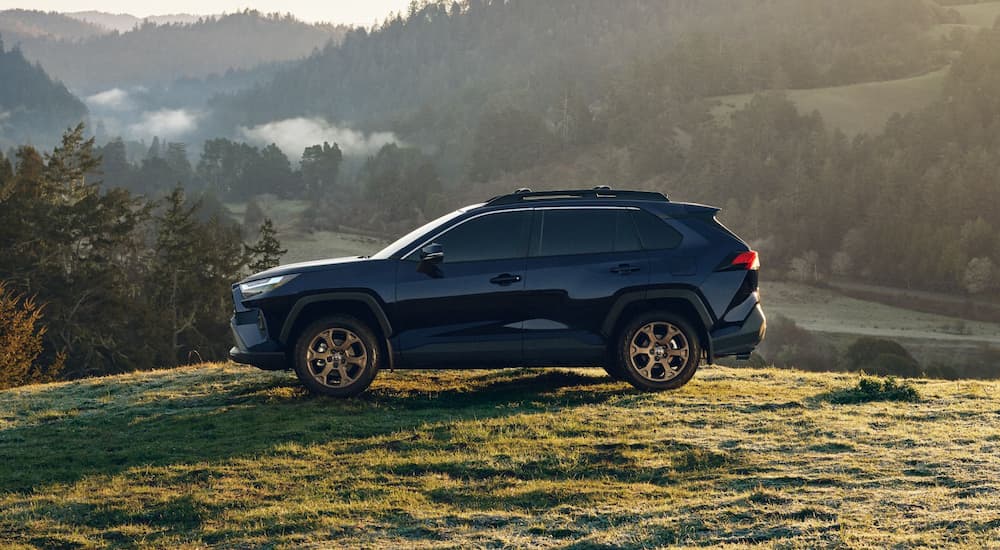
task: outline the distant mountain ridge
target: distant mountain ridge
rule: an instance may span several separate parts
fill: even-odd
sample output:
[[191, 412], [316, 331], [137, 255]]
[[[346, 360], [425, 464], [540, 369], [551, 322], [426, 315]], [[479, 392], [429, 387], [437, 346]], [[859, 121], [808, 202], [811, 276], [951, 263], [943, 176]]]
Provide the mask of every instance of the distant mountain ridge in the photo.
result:
[[[332, 42], [338, 43], [349, 27], [326, 24], [309, 24], [289, 15], [267, 14], [252, 10], [217, 16], [170, 15], [138, 20], [135, 16], [81, 12], [67, 15], [25, 10], [0, 11], [0, 33], [8, 45], [18, 45], [28, 60], [41, 64], [49, 74], [65, 83], [77, 93], [87, 95], [117, 87], [162, 85], [183, 78], [200, 78], [233, 70], [251, 69], [259, 65], [300, 59]], [[133, 24], [125, 33], [116, 27]]]
[[37, 39], [60, 40], [66, 40], [73, 41], [101, 35], [108, 31], [104, 28], [87, 21], [54, 12], [45, 12], [34, 10], [14, 9], [0, 11], [0, 33], [9, 44]]
[[110, 31], [127, 32], [147, 21], [158, 25], [169, 24], [192, 24], [205, 17], [218, 17], [218, 15], [198, 15], [182, 13], [174, 14], [154, 15], [146, 17], [140, 17], [127, 13], [114, 13], [93, 10], [73, 12], [64, 12], [63, 15], [81, 21], [102, 27]]

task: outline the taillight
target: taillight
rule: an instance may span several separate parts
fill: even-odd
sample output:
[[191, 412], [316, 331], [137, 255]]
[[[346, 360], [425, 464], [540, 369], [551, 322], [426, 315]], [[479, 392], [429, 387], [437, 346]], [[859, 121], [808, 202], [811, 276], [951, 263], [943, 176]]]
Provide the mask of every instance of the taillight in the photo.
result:
[[736, 254], [727, 264], [721, 265], [719, 271], [740, 270], [745, 270], [749, 271], [754, 270], [758, 270], [760, 266], [758, 254], [757, 251], [749, 251], [743, 252]]

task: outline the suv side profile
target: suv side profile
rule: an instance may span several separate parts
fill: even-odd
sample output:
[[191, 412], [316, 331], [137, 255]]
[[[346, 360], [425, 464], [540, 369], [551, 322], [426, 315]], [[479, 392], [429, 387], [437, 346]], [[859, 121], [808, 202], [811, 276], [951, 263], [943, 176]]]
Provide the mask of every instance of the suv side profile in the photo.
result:
[[541, 192], [522, 190], [452, 212], [415, 230], [370, 257], [342, 258], [281, 266], [253, 275], [233, 286], [235, 312], [231, 322], [236, 344], [229, 353], [232, 360], [268, 370], [294, 369], [301, 382], [313, 393], [341, 397], [354, 396], [368, 387], [380, 369], [544, 367], [549, 366], [601, 366], [613, 377], [648, 392], [678, 388], [690, 380], [702, 362], [729, 355], [745, 359], [765, 335], [765, 320], [758, 298], [758, 254], [716, 220], [717, 207], [672, 202], [661, 193], [599, 189]]

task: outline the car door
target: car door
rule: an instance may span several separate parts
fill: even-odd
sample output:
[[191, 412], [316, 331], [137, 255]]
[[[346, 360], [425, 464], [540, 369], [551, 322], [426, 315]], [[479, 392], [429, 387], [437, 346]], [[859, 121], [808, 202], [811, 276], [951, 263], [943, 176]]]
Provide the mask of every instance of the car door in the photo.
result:
[[649, 279], [649, 261], [640, 243], [629, 208], [573, 208], [538, 208], [534, 216], [532, 244], [527, 264], [526, 294], [529, 311], [524, 323], [524, 351], [526, 359], [537, 364], [595, 365], [604, 360], [605, 340], [601, 333], [602, 324], [615, 299], [623, 292], [646, 285]]
[[440, 245], [444, 258], [437, 262], [420, 261], [420, 248], [398, 262], [394, 322], [397, 335], [395, 344], [405, 365], [412, 367], [432, 366], [469, 368], [516, 365], [522, 361], [521, 330], [525, 311], [524, 278], [531, 226], [531, 210], [487, 212], [461, 222], [425, 243]]

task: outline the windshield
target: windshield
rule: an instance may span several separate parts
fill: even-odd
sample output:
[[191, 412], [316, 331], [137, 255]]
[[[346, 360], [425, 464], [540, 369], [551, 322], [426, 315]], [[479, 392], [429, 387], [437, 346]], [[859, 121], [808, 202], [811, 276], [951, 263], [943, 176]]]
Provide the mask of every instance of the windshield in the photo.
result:
[[437, 227], [446, 223], [466, 212], [470, 208], [474, 208], [482, 205], [473, 205], [444, 215], [417, 228], [403, 236], [372, 256], [373, 259], [387, 259], [411, 244], [415, 239]]

